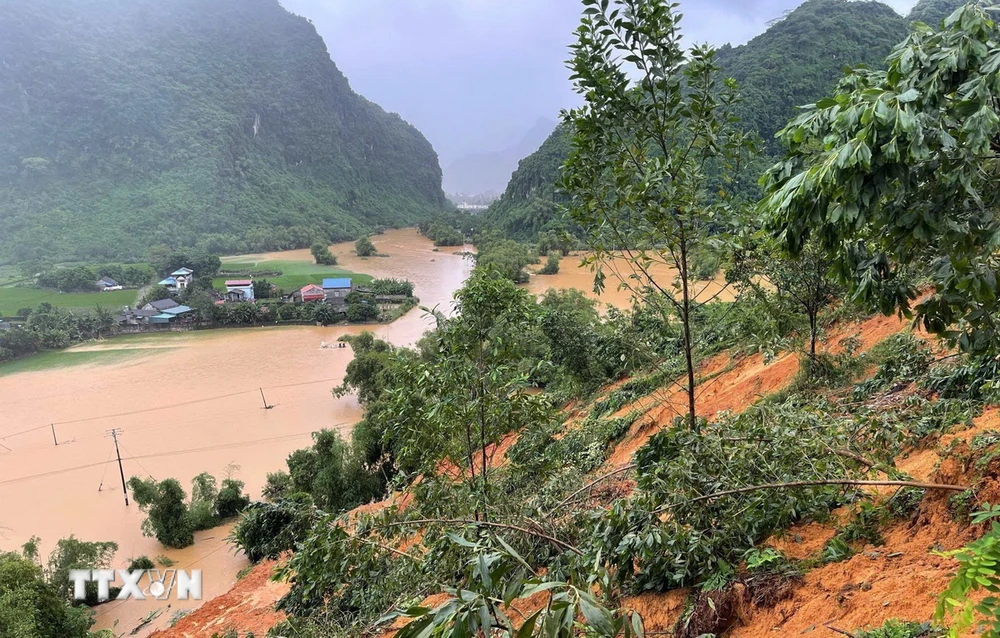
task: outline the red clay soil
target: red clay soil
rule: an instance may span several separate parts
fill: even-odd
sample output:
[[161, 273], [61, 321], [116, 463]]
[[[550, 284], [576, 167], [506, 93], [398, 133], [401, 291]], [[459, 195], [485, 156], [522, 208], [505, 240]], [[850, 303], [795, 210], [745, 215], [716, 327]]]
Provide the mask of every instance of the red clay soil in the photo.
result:
[[[807, 572], [791, 597], [769, 609], [754, 609], [745, 625], [734, 629], [730, 634], [733, 638], [757, 638], [804, 634], [827, 625], [846, 631], [879, 626], [890, 618], [918, 621], [932, 621], [939, 594], [947, 587], [956, 564], [952, 559], [936, 556], [930, 552], [958, 548], [974, 538], [974, 530], [960, 527], [952, 520], [946, 506], [946, 496], [927, 496], [914, 520], [896, 526], [885, 534], [886, 544], [881, 547], [868, 546], [848, 560], [822, 566]], [[821, 538], [827, 534], [819, 525], [813, 530]], [[806, 540], [812, 546], [819, 544], [817, 539]], [[835, 635], [832, 631], [824, 630], [819, 635]]]
[[154, 633], [150, 638], [210, 638], [215, 633], [221, 635], [230, 630], [236, 630], [241, 635], [250, 632], [262, 637], [273, 627], [285, 618], [284, 614], [275, 610], [273, 605], [288, 591], [288, 585], [270, 580], [276, 561], [264, 561], [257, 565], [233, 586], [229, 592], [208, 601], [195, 611], [178, 621], [174, 627]]

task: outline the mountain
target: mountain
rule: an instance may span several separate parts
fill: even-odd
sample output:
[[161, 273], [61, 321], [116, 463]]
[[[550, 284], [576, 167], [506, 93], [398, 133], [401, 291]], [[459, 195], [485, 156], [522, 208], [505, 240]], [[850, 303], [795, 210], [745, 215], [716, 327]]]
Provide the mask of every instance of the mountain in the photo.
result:
[[910, 21], [917, 21], [922, 22], [936, 28], [940, 25], [941, 21], [953, 12], [959, 7], [966, 4], [966, 0], [919, 0], [913, 8], [907, 18]]
[[[880, 67], [892, 47], [906, 37], [908, 21], [883, 3], [846, 0], [807, 0], [760, 35], [743, 45], [735, 47], [727, 45], [718, 50], [717, 60], [724, 73], [738, 80], [743, 101], [738, 107], [738, 114], [748, 129], [756, 130], [764, 142], [762, 164], [780, 151], [773, 136], [795, 114], [795, 107], [818, 100], [834, 87], [846, 66], [862, 64]], [[504, 193], [484, 215], [490, 223], [526, 239], [548, 225], [557, 224], [553, 183], [569, 151], [568, 132], [558, 128], [538, 151], [523, 160]], [[922, 4], [940, 4], [943, 0], [922, 0]]]
[[562, 164], [570, 153], [570, 131], [566, 125], [560, 124], [537, 150], [520, 161], [503, 194], [484, 213], [484, 221], [488, 226], [502, 230], [508, 236], [519, 239], [530, 239], [557, 218], [557, 196], [555, 186]]
[[219, 252], [274, 249], [308, 245], [316, 239], [349, 239], [375, 226], [409, 224], [446, 208], [436, 152], [418, 130], [354, 92], [329, 55], [324, 43], [308, 20], [286, 12], [276, 0], [9, 0], [0, 18], [0, 260], [140, 257], [153, 245], [197, 246]]
[[446, 166], [444, 170], [444, 188], [446, 192], [470, 195], [475, 195], [492, 191], [502, 191], [506, 186], [520, 159], [536, 150], [539, 146], [552, 132], [556, 126], [555, 122], [546, 118], [540, 118], [516, 145], [501, 151], [466, 155]]

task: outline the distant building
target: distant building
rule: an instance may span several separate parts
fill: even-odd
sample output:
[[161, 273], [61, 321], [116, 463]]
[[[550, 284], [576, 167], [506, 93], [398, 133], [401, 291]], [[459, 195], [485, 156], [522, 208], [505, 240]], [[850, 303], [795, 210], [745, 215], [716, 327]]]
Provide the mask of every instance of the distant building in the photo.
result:
[[103, 277], [96, 282], [96, 287], [102, 291], [117, 290], [121, 290], [122, 288], [120, 284], [117, 281], [110, 277]]
[[122, 314], [118, 318], [119, 325], [144, 325], [149, 323], [150, 318], [161, 313], [161, 311], [151, 307], [147, 303], [147, 307], [142, 309], [132, 309], [126, 306]]
[[226, 291], [223, 298], [228, 302], [237, 301], [252, 301], [255, 299], [252, 279], [242, 279], [240, 280], [226, 280], [225, 285]]
[[193, 312], [193, 309], [187, 306], [181, 305], [176, 305], [176, 306], [163, 310], [162, 312], [149, 318], [149, 324], [159, 324], [172, 323], [183, 316]]
[[167, 298], [167, 299], [156, 300], [146, 304], [141, 308], [144, 310], [155, 310], [159, 312], [162, 312], [168, 309], [178, 307], [179, 305], [175, 300]]
[[330, 279], [323, 279], [322, 286], [326, 301], [332, 301], [336, 303], [345, 303], [345, 299], [353, 290], [351, 278], [332, 278]]
[[170, 292], [174, 293], [187, 288], [190, 283], [193, 279], [193, 272], [190, 268], [183, 267], [173, 272], [169, 276], [158, 282], [158, 284], [166, 287]]
[[296, 302], [306, 302], [321, 301], [325, 299], [325, 291], [321, 286], [314, 284], [309, 284], [298, 290], [292, 293], [292, 300]]

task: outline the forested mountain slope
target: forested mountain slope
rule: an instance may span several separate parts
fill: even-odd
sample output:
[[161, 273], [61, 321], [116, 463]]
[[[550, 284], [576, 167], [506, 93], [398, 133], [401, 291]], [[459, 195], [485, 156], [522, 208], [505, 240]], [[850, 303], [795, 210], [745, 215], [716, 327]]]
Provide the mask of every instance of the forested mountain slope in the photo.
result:
[[[727, 74], [738, 81], [743, 101], [738, 107], [738, 114], [748, 129], [756, 130], [764, 142], [762, 151], [764, 164], [780, 151], [773, 137], [795, 113], [795, 107], [821, 98], [835, 86], [845, 67], [855, 65], [881, 66], [890, 49], [905, 37], [908, 21], [883, 3], [845, 0], [807, 0], [763, 33], [744, 45], [733, 47], [727, 45], [718, 50], [717, 61]], [[552, 180], [543, 186], [539, 180], [549, 175], [553, 181], [569, 151], [568, 134], [560, 129], [534, 154], [525, 159], [512, 177], [506, 192], [489, 210], [486, 218], [492, 224], [521, 236], [530, 236], [552, 222], [556, 208], [553, 202], [554, 188]], [[922, 0], [915, 11], [923, 5], [960, 4], [957, 0]]]
[[941, 21], [966, 2], [963, 0], [919, 0], [913, 8], [907, 18], [910, 21], [919, 21], [927, 24], [933, 27], [938, 27]]
[[276, 0], [10, 0], [0, 18], [0, 261], [45, 258], [140, 256], [152, 245], [200, 246], [217, 251], [274, 249], [306, 245], [320, 237], [331, 240], [350, 238], [373, 226], [411, 223], [446, 207], [437, 155], [417, 129], [353, 92], [348, 82], [329, 57], [324, 43], [308, 20], [286, 12]]

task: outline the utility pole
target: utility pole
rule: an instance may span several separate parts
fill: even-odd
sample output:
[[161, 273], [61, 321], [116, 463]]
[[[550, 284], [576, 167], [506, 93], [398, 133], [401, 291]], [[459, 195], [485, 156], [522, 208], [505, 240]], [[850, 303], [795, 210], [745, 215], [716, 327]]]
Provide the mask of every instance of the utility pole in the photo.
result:
[[121, 430], [116, 428], [109, 431], [110, 434], [114, 440], [115, 450], [119, 467], [125, 502], [127, 507], [129, 504], [127, 489], [117, 438], [117, 434], [121, 432]]
[[58, 441], [56, 436], [56, 432], [54, 426], [54, 424], [50, 424], [51, 429], [54, 442], [55, 445], [58, 446]]
[[268, 405], [265, 395], [264, 395], [262, 387], [260, 388], [259, 388], [263, 403], [264, 410], [265, 409], [271, 409], [273, 406]]

